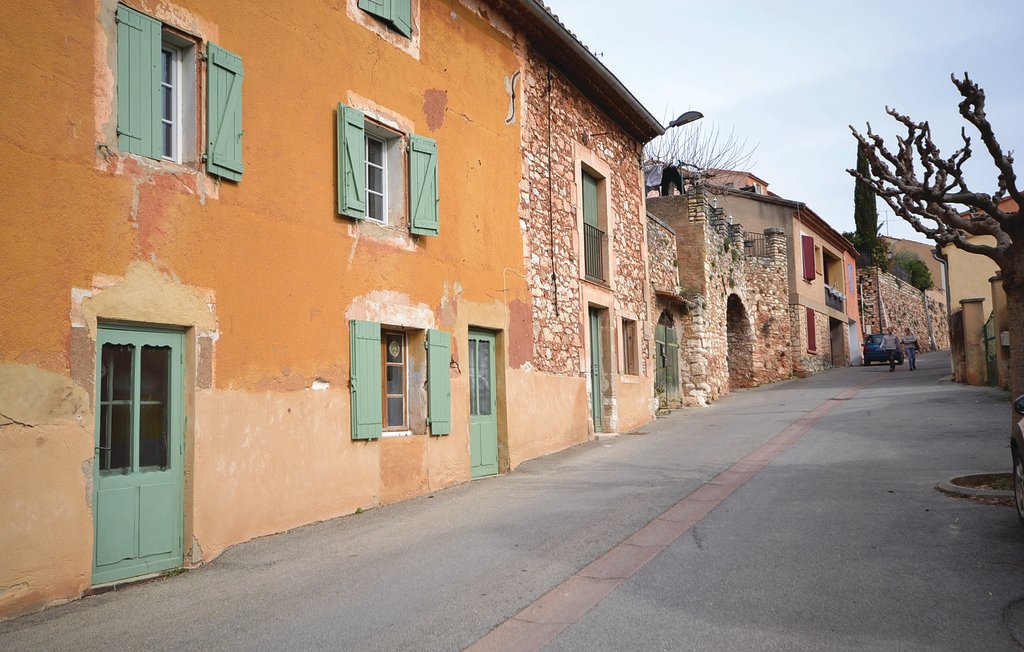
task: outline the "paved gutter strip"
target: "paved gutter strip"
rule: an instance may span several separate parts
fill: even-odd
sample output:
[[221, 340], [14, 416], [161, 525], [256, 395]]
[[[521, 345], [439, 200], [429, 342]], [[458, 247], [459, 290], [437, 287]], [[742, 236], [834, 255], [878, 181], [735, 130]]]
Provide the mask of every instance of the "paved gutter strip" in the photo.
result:
[[763, 469], [780, 454], [795, 443], [843, 400], [851, 398], [865, 388], [885, 376], [877, 375], [842, 391], [795, 421], [764, 444], [725, 470], [632, 535], [509, 619], [500, 624], [468, 648], [469, 652], [514, 651], [539, 650], [556, 639], [563, 630], [581, 619], [583, 615], [698, 522], [739, 488]]

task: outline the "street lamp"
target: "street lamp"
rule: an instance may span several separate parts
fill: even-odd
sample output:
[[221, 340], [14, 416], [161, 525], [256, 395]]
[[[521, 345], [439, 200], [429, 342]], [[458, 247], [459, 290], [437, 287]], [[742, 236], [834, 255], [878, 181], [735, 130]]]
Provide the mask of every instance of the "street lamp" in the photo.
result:
[[700, 119], [704, 117], [704, 115], [698, 111], [692, 111], [692, 110], [684, 113], [668, 124], [666, 128], [672, 128], [684, 125]]

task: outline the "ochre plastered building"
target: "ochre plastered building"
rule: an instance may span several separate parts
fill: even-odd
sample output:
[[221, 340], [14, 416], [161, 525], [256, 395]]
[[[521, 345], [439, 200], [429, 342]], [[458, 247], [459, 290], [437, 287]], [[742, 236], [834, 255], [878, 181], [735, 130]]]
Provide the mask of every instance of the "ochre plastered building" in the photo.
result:
[[59, 7], [45, 5], [7, 11], [2, 72], [11, 92], [0, 108], [3, 172], [0, 342], [0, 619], [78, 597], [92, 586], [209, 561], [235, 543], [512, 469], [525, 460], [651, 419], [650, 302], [639, 156], [641, 144], [662, 131], [650, 113], [538, 2], [408, 1], [303, 5], [269, 2], [228, 5], [208, 0], [97, 0]]

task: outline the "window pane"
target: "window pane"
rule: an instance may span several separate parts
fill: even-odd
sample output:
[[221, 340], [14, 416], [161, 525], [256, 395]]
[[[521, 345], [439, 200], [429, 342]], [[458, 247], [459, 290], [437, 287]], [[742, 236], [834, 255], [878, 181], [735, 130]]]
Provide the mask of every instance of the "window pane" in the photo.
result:
[[403, 367], [400, 365], [388, 365], [386, 368], [386, 394], [391, 395], [402, 395], [404, 392], [404, 380]]
[[386, 358], [388, 363], [401, 362], [403, 359], [403, 338], [401, 335], [391, 334], [387, 334], [385, 338], [387, 350], [386, 351]]
[[165, 347], [143, 346], [141, 350], [139, 449], [139, 467], [153, 467], [166, 468], [168, 459], [167, 450], [169, 430], [168, 415], [168, 407], [170, 383], [171, 348]]
[[132, 383], [132, 367], [133, 345], [104, 344], [102, 349], [101, 364], [101, 401], [120, 400], [127, 400], [131, 399]]
[[172, 83], [172, 70], [173, 54], [167, 50], [161, 50], [162, 74], [162, 79], [163, 83], [168, 84]]
[[163, 144], [162, 155], [166, 157], [173, 157], [174, 154], [173, 149], [173, 125], [166, 123], [162, 123], [163, 139]]
[[173, 120], [173, 99], [174, 97], [173, 88], [165, 85], [161, 88], [163, 111], [162, 116], [164, 120], [171, 121]]
[[101, 405], [100, 434], [100, 470], [128, 472], [131, 466], [131, 405], [127, 404]]
[[405, 426], [404, 409], [404, 399], [401, 397], [387, 398], [387, 426], [392, 428]]
[[141, 393], [140, 397], [142, 401], [156, 401], [165, 402], [167, 397], [170, 383], [169, 377], [171, 349], [167, 347], [143, 346], [141, 350], [141, 372], [140, 385]]
[[379, 167], [383, 167], [383, 153], [384, 147], [382, 142], [378, 140], [370, 138], [367, 138], [366, 149], [368, 161]]
[[383, 221], [384, 217], [384, 211], [383, 196], [367, 193], [367, 206], [368, 216], [373, 219]]
[[368, 166], [367, 171], [367, 186], [368, 190], [378, 193], [383, 193], [383, 188], [384, 184], [383, 179], [383, 169]]
[[490, 343], [486, 341], [478, 341], [477, 366], [477, 372], [478, 414], [486, 416], [491, 414], [491, 396], [490, 377], [489, 373], [490, 369]]

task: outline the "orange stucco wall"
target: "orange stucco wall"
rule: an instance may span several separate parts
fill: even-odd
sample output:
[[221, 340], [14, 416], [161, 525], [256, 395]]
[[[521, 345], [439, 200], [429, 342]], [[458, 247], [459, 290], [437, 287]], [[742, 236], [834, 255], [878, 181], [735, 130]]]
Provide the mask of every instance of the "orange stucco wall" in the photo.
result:
[[[530, 322], [509, 318], [511, 305], [531, 300], [522, 281], [524, 252], [517, 210], [522, 164], [520, 123], [505, 123], [510, 106], [504, 80], [523, 65], [500, 17], [482, 18], [468, 2], [413, 1], [414, 39], [401, 39], [355, 8], [356, 1], [302, 5], [259, 0], [240, 5], [201, 0], [133, 0], [129, 5], [198, 38], [227, 48], [243, 57], [244, 174], [240, 183], [221, 182], [196, 165], [162, 163], [121, 153], [116, 137], [116, 33], [113, 0], [9, 8], [0, 32], [6, 51], [0, 66], [9, 94], [0, 104], [1, 246], [0, 272], [0, 394], [0, 550], [0, 619], [79, 595], [90, 583], [94, 373], [97, 322], [115, 320], [181, 327], [186, 333], [185, 557], [189, 563], [205, 562], [236, 542], [434, 490], [469, 478], [465, 336], [470, 325], [498, 332], [502, 468], [515, 468], [521, 461], [588, 439], [585, 380], [508, 367], [507, 341], [530, 341]], [[354, 443], [349, 434], [348, 319], [370, 319], [416, 329], [439, 328], [454, 333], [452, 398], [453, 432], [447, 437], [417, 436]], [[353, 221], [336, 215], [335, 110], [338, 102], [356, 106], [404, 130], [437, 139], [439, 153], [441, 236], [429, 239]], [[40, 412], [8, 409], [15, 397], [44, 407]], [[568, 400], [579, 401], [580, 410], [565, 410]]]

